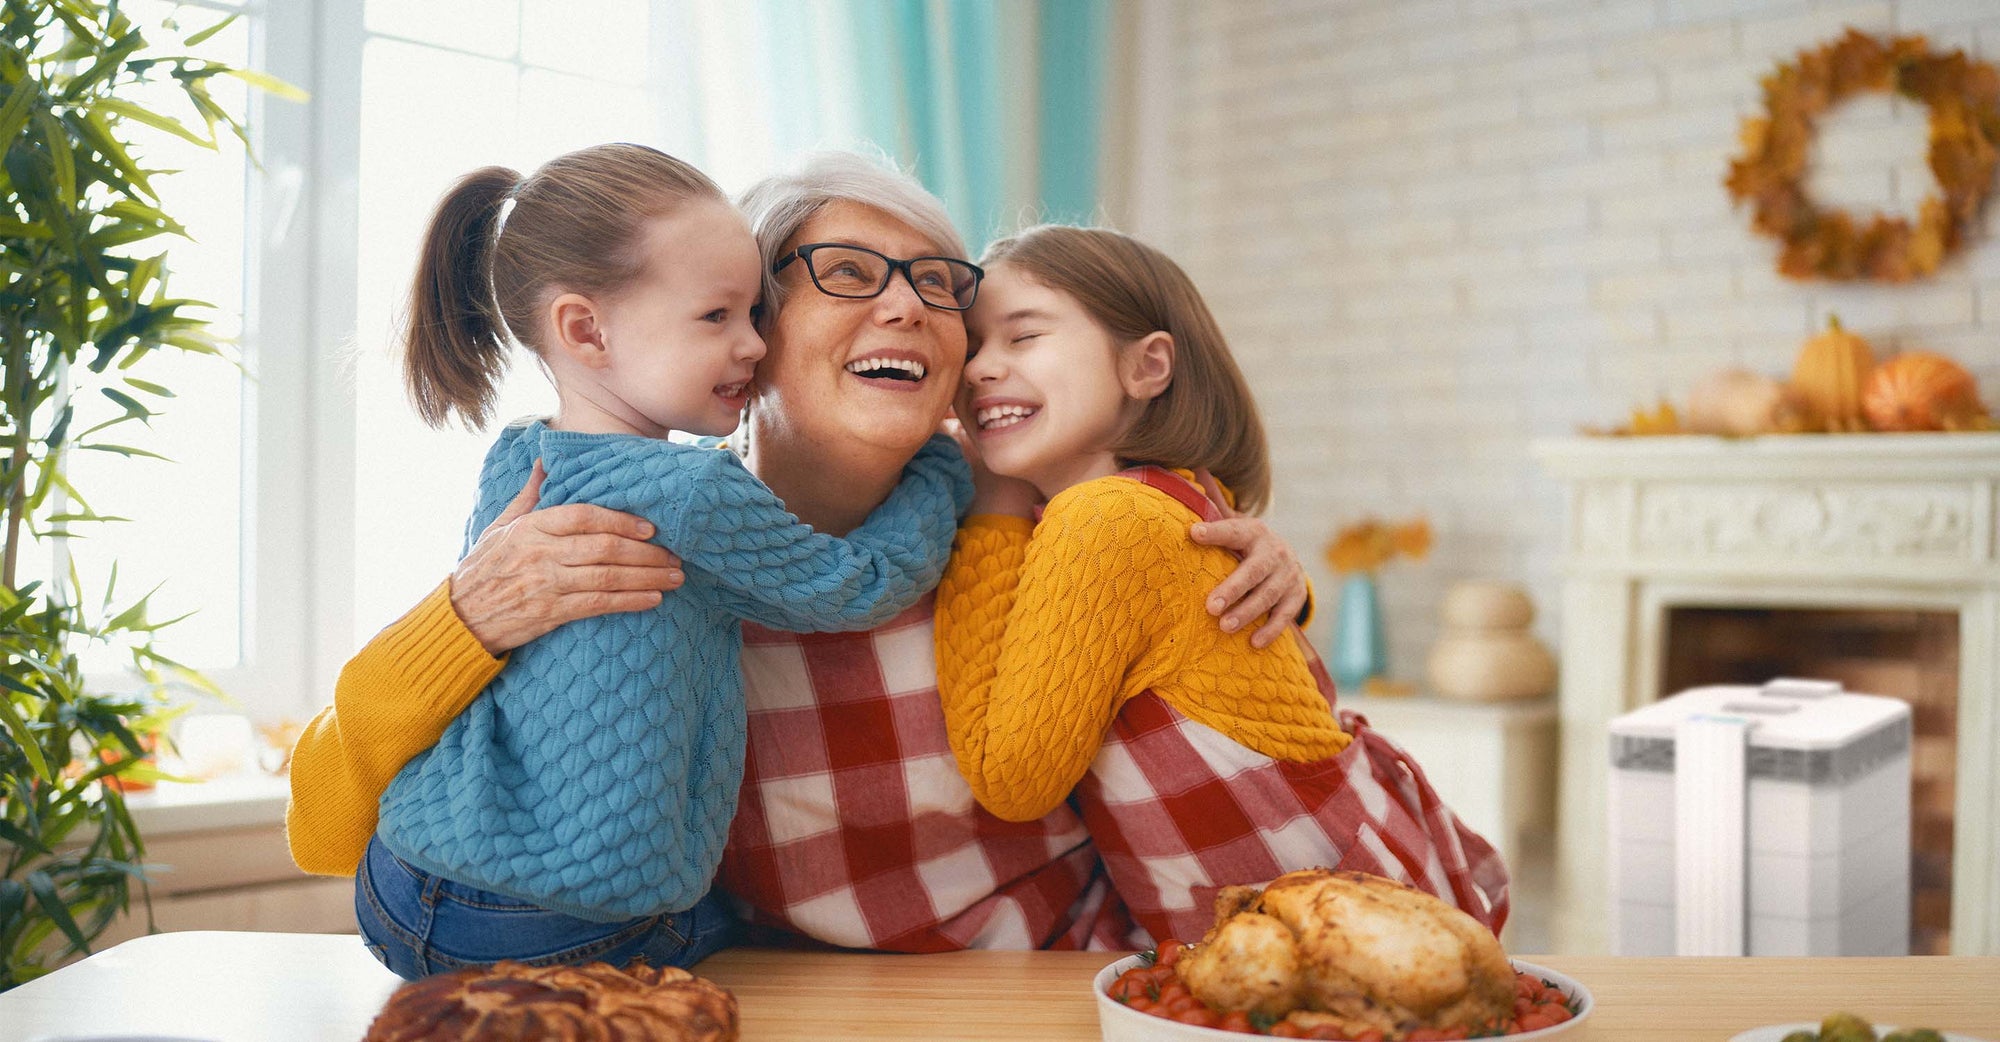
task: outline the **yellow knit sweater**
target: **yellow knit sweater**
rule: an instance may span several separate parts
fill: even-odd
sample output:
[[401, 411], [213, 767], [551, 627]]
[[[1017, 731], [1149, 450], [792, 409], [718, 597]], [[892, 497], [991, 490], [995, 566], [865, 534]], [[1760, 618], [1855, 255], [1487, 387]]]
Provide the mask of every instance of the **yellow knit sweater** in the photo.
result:
[[379, 633], [342, 671], [332, 704], [317, 715], [296, 744], [290, 772], [291, 798], [287, 808], [287, 836], [294, 861], [306, 872], [335, 875], [353, 875], [375, 827], [381, 795], [398, 771], [411, 759], [438, 742], [446, 727], [500, 671], [506, 660], [489, 655], [451, 608], [447, 582], [436, 589], [409, 613]]
[[1050, 501], [1038, 526], [1020, 517], [975, 516], [962, 525], [937, 601], [936, 636], [939, 682], [951, 747], [978, 801], [997, 816], [1018, 822], [1041, 817], [1062, 802], [1086, 772], [1123, 703], [1150, 688], [1177, 710], [1264, 755], [1291, 762], [1311, 762], [1339, 753], [1349, 743], [1316, 685], [1298, 642], [1284, 639], [1261, 651], [1250, 646], [1251, 625], [1226, 634], [1204, 608], [1204, 599], [1237, 563], [1227, 551], [1195, 545], [1186, 534], [1192, 513], [1165, 493], [1128, 478], [1108, 476], [1071, 487]]

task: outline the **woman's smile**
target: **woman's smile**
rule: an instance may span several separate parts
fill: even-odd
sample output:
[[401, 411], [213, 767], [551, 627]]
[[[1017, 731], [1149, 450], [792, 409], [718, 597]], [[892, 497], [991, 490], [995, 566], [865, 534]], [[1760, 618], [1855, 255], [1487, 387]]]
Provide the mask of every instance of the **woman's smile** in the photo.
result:
[[928, 378], [932, 366], [916, 352], [893, 350], [874, 352], [846, 363], [845, 371], [881, 390], [904, 392], [917, 390]]

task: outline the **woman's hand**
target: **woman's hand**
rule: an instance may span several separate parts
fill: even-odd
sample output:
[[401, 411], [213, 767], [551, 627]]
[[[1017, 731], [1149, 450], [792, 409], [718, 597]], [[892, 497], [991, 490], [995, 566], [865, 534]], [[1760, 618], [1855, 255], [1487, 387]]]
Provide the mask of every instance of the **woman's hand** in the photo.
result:
[[1309, 587], [1305, 571], [1291, 547], [1261, 519], [1240, 514], [1230, 507], [1219, 486], [1205, 470], [1196, 474], [1224, 519], [1192, 525], [1191, 536], [1195, 543], [1229, 549], [1242, 559], [1236, 569], [1211, 592], [1206, 604], [1211, 615], [1221, 616], [1221, 629], [1231, 633], [1261, 616], [1269, 615], [1250, 640], [1254, 647], [1267, 647], [1292, 625], [1307, 602]]
[[988, 470], [973, 437], [958, 418], [953, 416], [943, 419], [940, 429], [959, 445], [972, 471], [975, 493], [969, 513], [1009, 515], [1032, 518], [1036, 507], [1043, 503], [1039, 490], [1025, 480], [997, 475]]
[[536, 510], [545, 473], [538, 459], [525, 487], [485, 531], [451, 576], [450, 602], [462, 621], [489, 654], [498, 655], [522, 645], [572, 620], [604, 614], [648, 609], [686, 581], [679, 557], [647, 541], [654, 527], [641, 518], [594, 505], [570, 504]]

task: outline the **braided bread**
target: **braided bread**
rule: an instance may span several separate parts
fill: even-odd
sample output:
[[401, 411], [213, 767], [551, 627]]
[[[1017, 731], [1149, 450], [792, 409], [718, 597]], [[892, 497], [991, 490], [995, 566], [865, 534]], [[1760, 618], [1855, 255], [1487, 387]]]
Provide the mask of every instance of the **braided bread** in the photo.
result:
[[603, 962], [541, 968], [504, 960], [494, 965], [424, 978], [401, 987], [372, 1022], [363, 1042], [720, 1042], [735, 1042], [738, 1028], [737, 1001], [725, 988], [676, 968], [653, 969], [637, 961], [622, 971]]

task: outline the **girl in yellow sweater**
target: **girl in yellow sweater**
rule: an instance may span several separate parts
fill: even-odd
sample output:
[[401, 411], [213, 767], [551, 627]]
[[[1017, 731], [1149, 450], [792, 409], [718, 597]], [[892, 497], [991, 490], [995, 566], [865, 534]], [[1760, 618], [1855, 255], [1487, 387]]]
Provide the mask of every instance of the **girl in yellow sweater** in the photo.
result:
[[[1226, 514], [1191, 479], [1204, 468], [1233, 491], [1234, 505], [1255, 513], [1269, 497], [1268, 450], [1255, 406], [1216, 323], [1185, 273], [1159, 251], [1114, 231], [1043, 225], [992, 245], [982, 263], [987, 275], [968, 321], [970, 357], [957, 407], [974, 457], [989, 471], [939, 590], [936, 631], [940, 688], [953, 752], [978, 801], [1002, 819], [1033, 820], [1074, 795], [1118, 891], [1153, 937], [1197, 938], [1211, 921], [1214, 890], [1320, 864], [1395, 877], [1454, 903], [1498, 931], [1507, 914], [1506, 871], [1492, 848], [1445, 809], [1413, 761], [1354, 714], [1336, 712], [1331, 682], [1300, 635], [1257, 650], [1245, 625], [1226, 633], [1212, 624], [1202, 598], [1235, 564], [1228, 552], [1192, 543], [1187, 522]], [[1029, 505], [1045, 499], [1038, 523]]]

